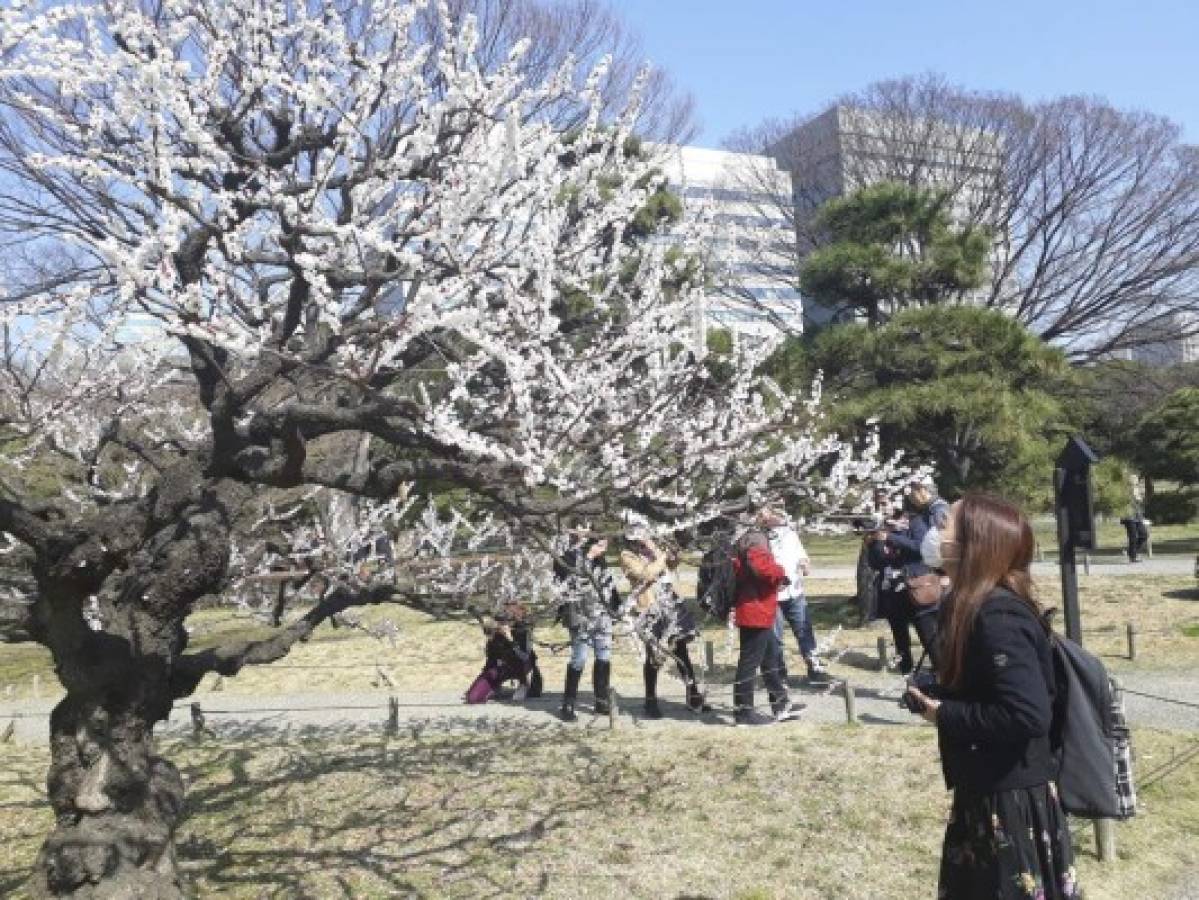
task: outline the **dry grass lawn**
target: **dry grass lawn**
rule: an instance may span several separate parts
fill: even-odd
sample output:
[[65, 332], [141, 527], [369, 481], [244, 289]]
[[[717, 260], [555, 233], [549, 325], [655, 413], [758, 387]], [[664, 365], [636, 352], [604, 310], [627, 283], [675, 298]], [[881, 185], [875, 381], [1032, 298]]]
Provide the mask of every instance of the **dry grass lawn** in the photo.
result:
[[[947, 796], [940, 785], [932, 729], [800, 725], [748, 731], [727, 728], [594, 731], [548, 725], [496, 734], [468, 733], [416, 740], [318, 735], [247, 735], [206, 744], [174, 743], [166, 748], [186, 774], [190, 797], [179, 839], [180, 859], [203, 897], [427, 897], [696, 898], [917, 898], [932, 894]], [[1199, 866], [1199, 764], [1194, 761], [1143, 792], [1144, 814], [1117, 829], [1119, 861], [1102, 866], [1092, 856], [1090, 827], [1078, 828], [1079, 868], [1089, 900], [1166, 897], [1179, 876]], [[16, 896], [51, 815], [42, 798], [46, 751], [0, 747], [0, 896]], [[1142, 773], [1159, 766], [1193, 741], [1165, 733], [1141, 732], [1135, 736]]]

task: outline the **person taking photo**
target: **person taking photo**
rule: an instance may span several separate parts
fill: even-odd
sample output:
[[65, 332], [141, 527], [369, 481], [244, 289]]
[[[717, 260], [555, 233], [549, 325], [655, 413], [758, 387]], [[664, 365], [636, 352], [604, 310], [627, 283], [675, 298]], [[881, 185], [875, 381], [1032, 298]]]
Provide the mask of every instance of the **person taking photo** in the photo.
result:
[[985, 495], [969, 495], [954, 504], [940, 535], [939, 559], [952, 584], [941, 612], [937, 685], [924, 691], [909, 685], [904, 704], [936, 726], [945, 782], [953, 792], [952, 809], [943, 842], [938, 900], [973, 900], [977, 898], [1067, 900], [1079, 895], [1066, 816], [1061, 807], [1055, 783], [1057, 764], [1050, 742], [1055, 680], [1048, 632], [1040, 608], [1033, 597], [1030, 567], [1034, 551], [1034, 537], [1028, 519], [1011, 503]]

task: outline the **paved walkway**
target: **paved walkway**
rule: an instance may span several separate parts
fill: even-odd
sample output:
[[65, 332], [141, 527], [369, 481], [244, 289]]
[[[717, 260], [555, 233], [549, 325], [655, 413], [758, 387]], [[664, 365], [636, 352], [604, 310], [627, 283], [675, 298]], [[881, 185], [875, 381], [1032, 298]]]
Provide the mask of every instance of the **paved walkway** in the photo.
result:
[[[1091, 565], [1089, 575], [1119, 577], [1170, 575], [1195, 575], [1194, 557], [1162, 557], [1131, 564], [1119, 558], [1105, 556], [1094, 560]], [[824, 566], [816, 563], [812, 575], [805, 576], [805, 580], [855, 579], [856, 567], [849, 565]], [[1060, 570], [1056, 560], [1033, 563], [1033, 574], [1039, 576], [1056, 576]], [[684, 571], [681, 576], [684, 581], [695, 579], [694, 571]], [[1080, 557], [1078, 564], [1079, 577], [1088, 574]]]

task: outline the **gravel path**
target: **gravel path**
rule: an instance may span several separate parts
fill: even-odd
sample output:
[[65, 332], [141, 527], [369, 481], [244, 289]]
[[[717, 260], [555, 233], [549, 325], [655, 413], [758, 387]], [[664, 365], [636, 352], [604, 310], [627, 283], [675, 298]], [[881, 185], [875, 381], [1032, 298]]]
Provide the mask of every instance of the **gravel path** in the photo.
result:
[[[298, 693], [264, 696], [206, 694], [199, 700], [205, 726], [215, 734], [258, 731], [383, 729], [389, 717], [389, 694], [386, 690], [350, 693]], [[465, 706], [456, 692], [398, 694], [397, 724], [401, 731], [442, 731], [560, 724], [555, 714], [561, 697], [557, 692], [523, 703], [495, 702], [482, 706]], [[1121, 676], [1127, 691], [1126, 706], [1131, 724], [1199, 735], [1199, 673], [1126, 673]], [[658, 728], [731, 724], [731, 709], [727, 688], [711, 690], [714, 712], [696, 715], [683, 708], [677, 683], [664, 692], [664, 718], [656, 721], [640, 718], [641, 694], [620, 699], [617, 727]], [[864, 725], [925, 727], [923, 722], [897, 706], [899, 678], [895, 676], [884, 685], [864, 684], [855, 687], [856, 713]], [[0, 704], [0, 734], [12, 722], [16, 741], [43, 744], [48, 738], [46, 717], [54, 703], [28, 700]], [[792, 699], [807, 704], [801, 721], [835, 723], [846, 721], [845, 699], [839, 687], [818, 687], [795, 682]], [[168, 734], [187, 734], [193, 729], [189, 704], [179, 703], [162, 731]], [[608, 718], [591, 715], [591, 693], [581, 691], [579, 724], [561, 727], [608, 728]], [[1140, 693], [1170, 698], [1178, 703], [1142, 697]], [[758, 691], [757, 699], [764, 703], [764, 692]]]

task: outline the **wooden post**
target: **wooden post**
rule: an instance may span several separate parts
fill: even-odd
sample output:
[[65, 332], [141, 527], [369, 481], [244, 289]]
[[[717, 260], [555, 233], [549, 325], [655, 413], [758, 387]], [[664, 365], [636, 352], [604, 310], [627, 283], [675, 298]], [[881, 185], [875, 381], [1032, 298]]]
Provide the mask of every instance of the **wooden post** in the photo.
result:
[[610, 730], [616, 730], [619, 715], [618, 702], [618, 697], [614, 688], [609, 687], [609, 708], [608, 713]]
[[388, 700], [388, 719], [385, 728], [386, 735], [394, 735], [398, 734], [399, 726], [399, 710], [398, 699], [392, 695]]
[[1135, 625], [1130, 621], [1126, 626], [1128, 653], [1128, 659], [1133, 662], [1136, 658]]
[[1109, 819], [1096, 819], [1094, 825], [1097, 854], [1100, 862], [1111, 862], [1116, 860], [1114, 821]]
[[715, 650], [713, 641], [708, 640], [704, 642], [704, 659], [706, 671], [710, 678], [715, 666]]
[[1084, 552], [1083, 559], [1084, 574], [1089, 576], [1091, 573], [1091, 556], [1089, 552]]
[[843, 690], [848, 724], [857, 724], [858, 721], [856, 713], [856, 699], [853, 686], [848, 679], [843, 682]]
[[1146, 555], [1148, 559], [1153, 560], [1153, 555], [1152, 530], [1151, 524], [1147, 521], [1145, 522], [1146, 534]]
[[201, 738], [206, 730], [204, 717], [202, 713], [200, 702], [194, 702], [190, 704], [190, 714], [193, 727], [193, 737], [197, 739]]
[[1059, 567], [1061, 575], [1066, 636], [1081, 644], [1081, 627], [1079, 609], [1075, 545], [1064, 500], [1065, 487], [1067, 480], [1067, 472], [1059, 466], [1055, 471], [1054, 481], [1059, 544]]
[[877, 642], [878, 668], [879, 672], [885, 672], [887, 668], [887, 642], [885, 637], [878, 637]]
[[1037, 562], [1044, 562], [1044, 553], [1043, 548], [1038, 539], [1035, 542], [1035, 554]]
[[40, 674], [34, 673], [32, 676], [32, 691], [33, 699], [40, 699], [41, 691], [41, 685]]

